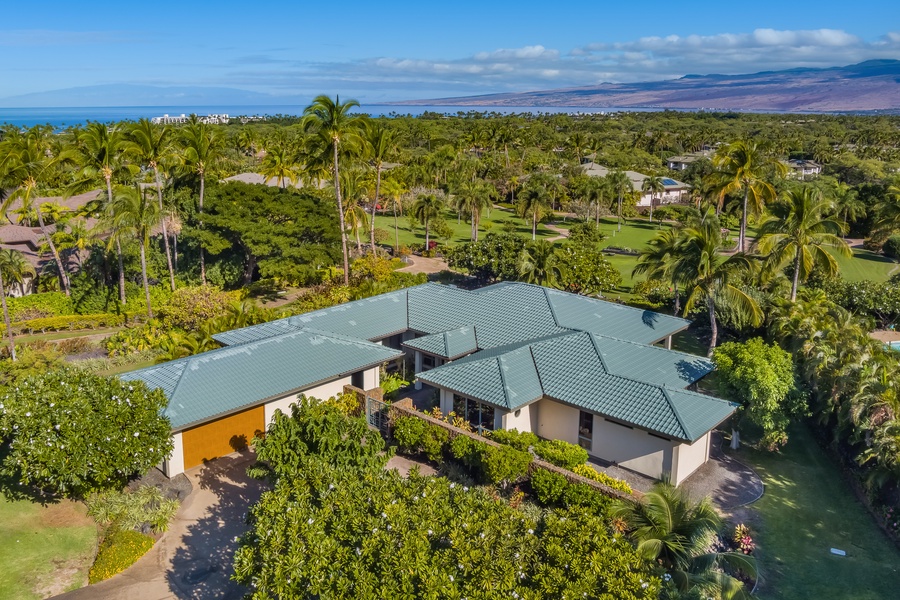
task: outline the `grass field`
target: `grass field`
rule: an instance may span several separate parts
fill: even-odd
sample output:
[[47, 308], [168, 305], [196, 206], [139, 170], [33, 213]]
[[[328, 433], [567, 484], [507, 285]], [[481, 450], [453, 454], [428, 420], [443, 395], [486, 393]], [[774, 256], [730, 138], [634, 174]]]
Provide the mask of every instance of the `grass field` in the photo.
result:
[[95, 523], [85, 515], [87, 509], [81, 504], [65, 501], [47, 506], [42, 506], [27, 500], [10, 501], [0, 495], [0, 587], [0, 600], [43, 598], [80, 587], [86, 583], [86, 575], [95, 554], [98, 533]]
[[[756, 469], [765, 482], [765, 495], [750, 507], [760, 516], [756, 539], [759, 544], [758, 556], [763, 579], [759, 597], [763, 599], [786, 599], [812, 598], [824, 600], [853, 598], [857, 600], [893, 599], [900, 595], [900, 551], [889, 541], [854, 495], [827, 454], [821, 451], [804, 423], [791, 429], [789, 444], [779, 453], [758, 451], [745, 447], [739, 452], [739, 458]], [[846, 557], [831, 555], [831, 547], [846, 551]]]
[[834, 255], [839, 267], [841, 276], [848, 281], [872, 280], [877, 281], [886, 281], [891, 275], [900, 272], [900, 265], [888, 257], [860, 248], [854, 248], [852, 258]]

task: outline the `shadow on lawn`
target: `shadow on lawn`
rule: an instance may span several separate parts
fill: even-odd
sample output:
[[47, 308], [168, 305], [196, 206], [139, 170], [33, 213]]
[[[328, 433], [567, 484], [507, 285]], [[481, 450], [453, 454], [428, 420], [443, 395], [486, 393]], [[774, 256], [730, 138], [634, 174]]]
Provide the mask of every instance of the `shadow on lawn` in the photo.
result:
[[246, 468], [252, 461], [254, 455], [248, 451], [240, 454], [222, 457], [208, 463], [200, 472], [195, 483], [202, 491], [214, 494], [215, 500], [204, 514], [188, 527], [181, 541], [181, 547], [176, 550], [167, 578], [171, 592], [177, 599], [241, 599], [247, 590], [232, 581], [234, 553], [238, 546], [237, 539], [246, 529], [245, 522], [247, 512], [250, 506], [257, 501], [265, 488], [265, 484], [246, 476]]

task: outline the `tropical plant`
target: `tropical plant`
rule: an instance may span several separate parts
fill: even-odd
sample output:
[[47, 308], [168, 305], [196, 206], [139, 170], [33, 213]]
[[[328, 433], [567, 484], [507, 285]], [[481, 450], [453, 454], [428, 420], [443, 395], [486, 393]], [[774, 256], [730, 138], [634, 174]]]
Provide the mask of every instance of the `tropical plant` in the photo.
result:
[[522, 252], [518, 266], [520, 278], [529, 283], [551, 287], [556, 287], [561, 276], [559, 267], [557, 266], [558, 258], [553, 243], [545, 240], [528, 242]]
[[466, 180], [458, 186], [455, 196], [457, 213], [469, 215], [471, 227], [471, 240], [477, 241], [482, 210], [492, 207], [492, 198], [495, 193], [494, 189], [482, 180]]
[[396, 252], [399, 248], [399, 239], [398, 214], [402, 215], [403, 209], [403, 199], [408, 191], [402, 183], [394, 179], [389, 179], [384, 182], [384, 187], [386, 202], [390, 207], [392, 211], [394, 220], [395, 238], [394, 251]]
[[342, 104], [338, 96], [333, 100], [327, 96], [321, 95], [315, 98], [312, 104], [304, 110], [303, 126], [305, 130], [315, 132], [330, 152], [333, 160], [332, 174], [342, 239], [344, 278], [344, 284], [348, 286], [350, 272], [347, 239], [344, 218], [345, 212], [342, 199], [339, 160], [342, 153], [359, 146], [362, 131], [365, 121], [363, 115], [352, 114], [351, 110], [360, 104], [355, 100], [350, 100]]
[[831, 191], [833, 202], [834, 215], [843, 222], [842, 231], [846, 234], [849, 230], [849, 224], [866, 215], [866, 205], [858, 197], [857, 190], [842, 182], [836, 182]]
[[662, 566], [669, 576], [668, 580], [680, 594], [696, 590], [705, 596], [709, 595], [731, 600], [751, 597], [741, 581], [723, 570], [726, 566], [734, 572], [740, 572], [750, 577], [756, 577], [756, 564], [754, 559], [740, 552], [716, 552], [707, 550], [722, 524], [708, 497], [696, 503], [683, 491], [668, 483], [663, 482], [657, 484], [638, 501], [625, 501], [618, 503], [613, 514], [624, 521], [630, 536], [637, 544], [638, 553]]
[[718, 193], [720, 209], [726, 195], [738, 192], [743, 193], [738, 251], [746, 252], [749, 246], [746, 233], [748, 215], [750, 211], [759, 214], [763, 211], [766, 202], [774, 200], [776, 196], [775, 186], [769, 180], [774, 177], [784, 177], [787, 172], [787, 165], [771, 156], [770, 149], [765, 143], [745, 139], [736, 141], [720, 149], [713, 157], [714, 172], [709, 175], [711, 184]]
[[532, 225], [532, 241], [536, 240], [536, 235], [537, 223], [544, 218], [550, 210], [550, 197], [545, 187], [537, 183], [530, 182], [521, 192], [517, 201], [516, 206], [519, 216], [530, 221]]
[[283, 190], [288, 182], [294, 185], [298, 182], [300, 168], [299, 157], [289, 139], [274, 139], [267, 145], [265, 155], [260, 163], [260, 174], [264, 176], [266, 180], [275, 179]]
[[768, 266], [773, 269], [781, 268], [786, 264], [792, 264], [791, 302], [796, 299], [799, 282], [805, 280], [813, 270], [817, 269], [826, 276], [834, 276], [838, 270], [837, 262], [825, 247], [831, 247], [844, 256], [853, 256], [849, 246], [841, 237], [843, 225], [827, 216], [831, 205], [823, 200], [819, 191], [812, 187], [804, 186], [790, 189], [785, 195], [784, 201], [770, 207], [771, 216], [761, 224], [756, 244], [760, 251], [767, 256]]
[[665, 190], [665, 186], [661, 177], [653, 175], [646, 178], [642, 184], [642, 191], [650, 194], [650, 207], [649, 220], [652, 224], [653, 216], [653, 211], [656, 194], [662, 194]]
[[625, 195], [633, 193], [634, 188], [631, 179], [622, 171], [617, 170], [610, 173], [605, 176], [610, 188], [617, 197], [617, 231], [621, 231], [622, 224], [623, 202]]
[[648, 280], [659, 280], [672, 283], [674, 287], [675, 313], [680, 312], [680, 295], [678, 289], [678, 284], [675, 280], [673, 271], [679, 250], [679, 245], [683, 239], [680, 230], [675, 228], [668, 228], [660, 231], [652, 238], [648, 242], [647, 246], [639, 254], [637, 263], [632, 272], [632, 277], [641, 274], [646, 275]]
[[363, 137], [365, 150], [364, 154], [371, 166], [375, 169], [376, 179], [371, 215], [372, 226], [370, 232], [372, 253], [376, 252], [375, 227], [375, 218], [376, 208], [381, 201], [381, 192], [382, 174], [385, 163], [398, 155], [399, 151], [399, 139], [395, 132], [380, 123], [371, 123], [365, 128]]
[[147, 271], [147, 247], [149, 243], [151, 230], [159, 223], [160, 219], [158, 204], [147, 198], [146, 193], [138, 186], [131, 188], [121, 188], [113, 200], [110, 217], [113, 231], [126, 233], [133, 236], [138, 240], [139, 247], [142, 281], [144, 290], [148, 318], [152, 319], [153, 315]]
[[420, 194], [412, 207], [412, 216], [420, 223], [424, 226], [426, 239], [425, 246], [426, 250], [430, 250], [430, 228], [431, 224], [435, 219], [439, 218], [444, 205], [441, 199], [434, 194]]
[[14, 284], [18, 287], [20, 297], [26, 297], [25, 283], [27, 279], [36, 277], [36, 273], [35, 269], [25, 257], [23, 253], [14, 249], [9, 248], [7, 249], [0, 249], [0, 271], [8, 284]]

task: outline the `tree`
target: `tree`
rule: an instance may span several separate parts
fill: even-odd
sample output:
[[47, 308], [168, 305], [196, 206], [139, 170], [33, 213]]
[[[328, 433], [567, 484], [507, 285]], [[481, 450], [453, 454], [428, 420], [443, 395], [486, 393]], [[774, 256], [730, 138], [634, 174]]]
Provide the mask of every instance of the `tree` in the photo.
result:
[[[184, 169], [198, 178], [199, 182], [198, 209], [198, 227], [202, 229], [205, 193], [205, 186], [206, 176], [221, 158], [224, 147], [224, 140], [219, 130], [208, 124], [193, 119], [182, 131], [181, 140], [182, 148], [180, 160]], [[204, 250], [200, 247], [200, 267], [201, 283], [206, 285], [206, 268]]]
[[17, 359], [14, 335], [11, 324], [6, 298], [6, 289], [4, 279], [4, 269], [0, 268], [0, 302], [2, 302], [2, 308], [5, 327], [9, 342], [10, 358], [14, 363]]
[[149, 243], [151, 230], [159, 223], [160, 219], [158, 205], [148, 199], [145, 193], [138, 185], [134, 187], [120, 188], [119, 192], [114, 198], [110, 216], [112, 221], [113, 230], [119, 232], [125, 232], [137, 238], [139, 244], [141, 271], [148, 318], [152, 319], [153, 315], [147, 271], [146, 249]]
[[833, 276], [838, 272], [837, 260], [825, 249], [830, 246], [843, 256], [853, 256], [849, 246], [841, 237], [843, 228], [842, 224], [826, 216], [832, 206], [823, 200], [819, 191], [809, 186], [791, 188], [786, 194], [783, 201], [770, 207], [771, 216], [761, 224], [757, 244], [760, 251], [766, 256], [769, 268], [778, 269], [789, 263], [793, 266], [791, 300], [796, 300], [799, 281], [804, 281], [815, 268], [820, 269], [825, 276]]
[[344, 150], [358, 146], [365, 117], [349, 112], [360, 104], [355, 100], [350, 100], [342, 104], [338, 96], [333, 100], [327, 96], [321, 95], [315, 98], [312, 104], [304, 110], [303, 126], [305, 130], [318, 133], [327, 144], [333, 159], [332, 174], [339, 217], [342, 242], [344, 277], [344, 284], [349, 286], [349, 258], [346, 231], [344, 220], [344, 208], [341, 193], [341, 187], [339, 161], [343, 144]]
[[[787, 428], [793, 416], [803, 413], [803, 397], [797, 392], [793, 361], [790, 354], [776, 345], [768, 345], [760, 338], [754, 338], [744, 343], [727, 342], [715, 350], [713, 358], [719, 377], [719, 383], [724, 396], [741, 404], [741, 412], [763, 430], [762, 442], [770, 450], [787, 443]], [[738, 425], [733, 428], [732, 449], [738, 449], [740, 441]]]
[[850, 222], [865, 216], [866, 212], [866, 205], [858, 197], [857, 191], [845, 183], [837, 182], [832, 189], [833, 205], [835, 216], [843, 221], [843, 231], [845, 235], [848, 231]]
[[666, 482], [657, 484], [637, 502], [620, 502], [613, 514], [624, 521], [631, 537], [637, 544], [638, 553], [650, 560], [658, 563], [666, 570], [677, 592], [686, 593], [694, 589], [702, 593], [702, 597], [711, 596], [727, 599], [751, 599], [742, 582], [721, 570], [725, 564], [752, 577], [756, 577], [756, 561], [743, 553], [709, 551], [709, 539], [721, 528], [721, 520], [708, 497], [694, 503], [685, 492]]
[[656, 194], [662, 194], [665, 190], [665, 186], [661, 177], [653, 175], [655, 176], [650, 176], [645, 179], [642, 184], [642, 191], [651, 195], [650, 206], [649, 220], [652, 224], [653, 211], [654, 203]]
[[[774, 186], [769, 181], [770, 176], [783, 177], [787, 174], [787, 166], [771, 156], [767, 145], [747, 139], [736, 141], [720, 149], [713, 158], [713, 163], [716, 170], [711, 176], [718, 193], [721, 204], [727, 194], [738, 192], [743, 193], [741, 220], [738, 250], [746, 253], [748, 249], [746, 232], [748, 211], [752, 210], [757, 214], [762, 212], [766, 202], [775, 199], [776, 194]], [[752, 206], [748, 205], [752, 199]]]
[[375, 226], [375, 212], [381, 198], [381, 180], [384, 163], [395, 157], [399, 152], [399, 140], [394, 132], [386, 128], [380, 123], [375, 123], [365, 128], [364, 132], [365, 154], [370, 164], [375, 170], [376, 175], [375, 196], [372, 203], [371, 221], [372, 225], [370, 231], [372, 252], [376, 253]]
[[553, 243], [545, 240], [528, 242], [523, 250], [519, 262], [519, 275], [521, 279], [529, 283], [551, 287], [556, 287], [561, 274], [557, 265], [557, 258]]
[[395, 253], [399, 246], [398, 213], [402, 215], [403, 207], [403, 197], [408, 191], [401, 183], [393, 179], [388, 179], [384, 184], [387, 203], [391, 208], [393, 214], [395, 230], [395, 242], [394, 247]]
[[[113, 190], [113, 179], [127, 177], [137, 173], [138, 168], [126, 162], [125, 150], [128, 143], [123, 130], [116, 126], [109, 127], [103, 123], [91, 122], [88, 126], [77, 138], [78, 158], [81, 179], [74, 185], [73, 189], [83, 188], [99, 180], [105, 184], [107, 205], [111, 205], [114, 201]], [[122, 304], [126, 303], [124, 261], [120, 236], [113, 235], [118, 262], [118, 272], [119, 297]]]
[[168, 456], [172, 450], [171, 425], [162, 412], [168, 402], [160, 389], [151, 391], [140, 381], [122, 381], [74, 369], [62, 369], [35, 376], [9, 390], [0, 404], [0, 472], [12, 481], [52, 496], [83, 498], [92, 491], [120, 488], [134, 475], [141, 475]]
[[457, 245], [448, 249], [445, 254], [449, 266], [464, 269], [479, 280], [483, 282], [501, 280], [517, 280], [519, 261], [526, 242], [521, 236], [513, 234], [500, 234], [488, 233], [485, 237], [477, 242], [472, 242]]
[[670, 228], [658, 232], [648, 243], [647, 247], [640, 252], [637, 263], [632, 272], [633, 277], [640, 274], [646, 275], [647, 279], [656, 279], [672, 283], [675, 289], [675, 313], [680, 312], [680, 295], [678, 289], [678, 283], [674, 279], [674, 274], [673, 270], [678, 253], [678, 246], [682, 239], [680, 231], [674, 228]]
[[6, 282], [10, 285], [14, 283], [19, 287], [20, 296], [25, 296], [25, 282], [28, 277], [33, 278], [37, 275], [35, 269], [25, 257], [23, 253], [14, 249], [0, 249], [0, 270]]
[[[360, 203], [365, 199], [366, 191], [362, 171], [353, 169], [345, 169], [340, 174], [343, 197], [346, 208], [344, 218], [348, 228], [354, 231], [358, 252], [362, 253], [359, 229], [369, 229], [368, 215]], [[374, 230], [374, 221], [370, 227]]]
[[622, 223], [623, 201], [625, 195], [633, 192], [633, 183], [624, 171], [614, 171], [606, 175], [611, 190], [617, 195], [617, 231], [621, 231]]
[[888, 197], [875, 206], [876, 216], [876, 221], [873, 228], [873, 234], [882, 237], [886, 237], [892, 232], [900, 228], [900, 185], [890, 185], [887, 190]]
[[750, 257], [740, 252], [726, 259], [721, 253], [724, 249], [720, 225], [714, 215], [708, 214], [702, 222], [681, 230], [681, 240], [677, 245], [677, 254], [672, 267], [673, 280], [685, 288], [687, 296], [683, 314], [688, 315], [699, 302], [706, 301], [710, 321], [711, 333], [709, 356], [714, 351], [718, 336], [716, 316], [716, 302], [724, 303], [735, 310], [747, 315], [755, 326], [762, 321], [762, 314], [756, 301], [735, 283], [736, 278], [752, 269], [753, 263]]
[[68, 150], [55, 154], [51, 150], [39, 127], [34, 127], [24, 134], [7, 135], [0, 147], [0, 160], [2, 164], [0, 179], [4, 186], [15, 187], [14, 191], [7, 196], [0, 207], [0, 212], [5, 214], [15, 201], [19, 201], [23, 209], [35, 211], [42, 235], [47, 242], [56, 263], [63, 290], [68, 297], [71, 293], [69, 279], [57, 248], [45, 223], [42, 207], [35, 203], [35, 194], [52, 179], [59, 168], [73, 161], [73, 153]]
[[610, 262], [603, 258], [603, 253], [594, 246], [580, 245], [574, 242], [567, 242], [557, 252], [557, 264], [560, 274], [557, 281], [559, 287], [569, 292], [586, 295], [601, 295], [620, 286], [622, 282], [622, 277], [620, 273]]
[[412, 208], [412, 213], [415, 219], [424, 226], [426, 238], [425, 247], [426, 251], [430, 249], [430, 225], [431, 221], [439, 217], [443, 208], [443, 202], [434, 194], [420, 194]]
[[167, 125], [154, 125], [147, 118], [142, 118], [128, 132], [129, 142], [126, 147], [126, 153], [133, 157], [140, 163], [153, 171], [156, 186], [159, 216], [170, 283], [170, 290], [175, 291], [175, 282], [172, 256], [169, 245], [166, 214], [163, 202], [163, 189], [160, 168], [174, 160], [175, 156], [175, 142], [172, 128]]
[[290, 141], [286, 139], [275, 139], [266, 146], [266, 153], [260, 164], [260, 174], [264, 176], [266, 180], [275, 179], [281, 188], [285, 187], [287, 181], [294, 185], [298, 180], [300, 167], [298, 157]]
[[538, 183], [530, 182], [532, 185], [527, 185], [520, 194], [516, 204], [517, 212], [521, 218], [525, 218], [531, 222], [532, 226], [532, 241], [536, 240], [536, 232], [537, 224], [550, 210], [550, 198], [546, 188]]
[[478, 240], [478, 231], [482, 211], [486, 208], [492, 207], [492, 197], [495, 191], [491, 187], [482, 180], [478, 180], [472, 181], [468, 180], [461, 183], [456, 192], [456, 207], [459, 213], [469, 214], [471, 222], [471, 238], [474, 242]]

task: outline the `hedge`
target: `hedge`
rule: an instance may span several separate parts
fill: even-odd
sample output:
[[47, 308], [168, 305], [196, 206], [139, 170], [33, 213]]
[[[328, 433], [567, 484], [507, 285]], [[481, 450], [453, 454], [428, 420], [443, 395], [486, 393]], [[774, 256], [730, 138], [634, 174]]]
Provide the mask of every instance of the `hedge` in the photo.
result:
[[541, 458], [555, 465], [571, 471], [578, 465], [586, 463], [588, 459], [588, 454], [585, 449], [577, 445], [566, 442], [562, 440], [543, 440], [534, 445], [534, 452]]
[[111, 577], [123, 571], [132, 565], [152, 548], [154, 541], [150, 536], [131, 530], [119, 530], [107, 536], [101, 545], [94, 563], [89, 571], [89, 583], [93, 584]]
[[[130, 317], [137, 317], [137, 315], [105, 313], [103, 314], [79, 315], [70, 315], [33, 319], [12, 323], [14, 333], [19, 334], [45, 333], [49, 331], [68, 331], [92, 329], [124, 325]], [[0, 325], [0, 333], [5, 333], [5, 326]]]
[[626, 481], [617, 479], [595, 469], [587, 464], [575, 465], [572, 470], [574, 473], [581, 476], [603, 484], [613, 489], [624, 492], [628, 494], [634, 493], [631, 487]]
[[23, 321], [38, 318], [71, 315], [75, 313], [74, 305], [71, 299], [61, 292], [49, 292], [45, 293], [33, 294], [22, 297], [8, 297], [7, 302], [9, 316], [12, 321]]

